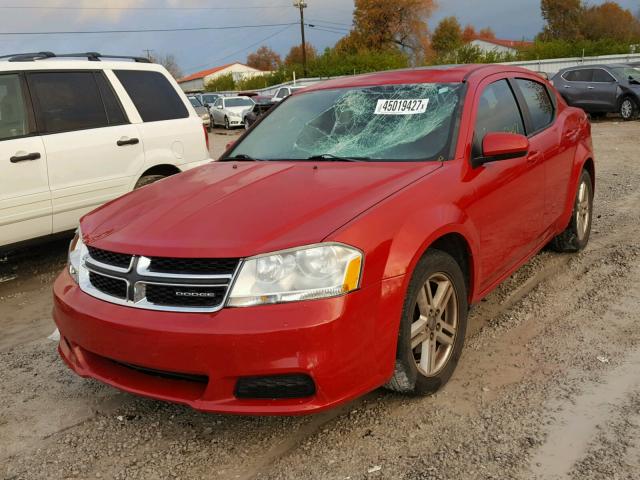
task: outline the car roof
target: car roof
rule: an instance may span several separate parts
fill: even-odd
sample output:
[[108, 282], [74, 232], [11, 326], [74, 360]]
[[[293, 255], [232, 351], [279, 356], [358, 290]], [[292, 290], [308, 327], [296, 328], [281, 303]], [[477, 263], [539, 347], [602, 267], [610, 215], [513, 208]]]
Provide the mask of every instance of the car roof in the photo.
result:
[[570, 67], [565, 67], [559, 71], [563, 72], [570, 70], [580, 70], [596, 68], [628, 68], [629, 65], [625, 64], [591, 64], [587, 65], [581, 65]]
[[460, 83], [466, 81], [477, 74], [481, 74], [483, 77], [498, 73], [515, 72], [520, 72], [524, 74], [535, 74], [535, 72], [519, 67], [496, 64], [467, 64], [465, 65], [449, 65], [430, 67], [422, 67], [364, 74], [325, 81], [305, 88], [305, 92], [338, 88], [348, 88], [383, 85], [426, 83]]
[[161, 65], [152, 63], [144, 63], [132, 61], [112, 60], [91, 61], [84, 59], [52, 58], [29, 61], [10, 61], [7, 57], [0, 59], [0, 72], [14, 71], [47, 70], [125, 70], [148, 71], [159, 71], [163, 72], [166, 70]]

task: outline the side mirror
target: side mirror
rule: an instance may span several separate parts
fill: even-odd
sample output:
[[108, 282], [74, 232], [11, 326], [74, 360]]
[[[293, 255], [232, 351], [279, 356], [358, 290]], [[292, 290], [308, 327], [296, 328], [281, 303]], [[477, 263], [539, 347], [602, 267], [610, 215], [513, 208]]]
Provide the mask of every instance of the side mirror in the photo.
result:
[[206, 108], [210, 108], [210, 104], [208, 103], [204, 103], [204, 105]]
[[508, 133], [493, 132], [485, 135], [482, 144], [483, 151], [482, 156], [472, 160], [472, 166], [476, 168], [486, 163], [523, 157], [529, 152], [529, 141], [524, 135]]

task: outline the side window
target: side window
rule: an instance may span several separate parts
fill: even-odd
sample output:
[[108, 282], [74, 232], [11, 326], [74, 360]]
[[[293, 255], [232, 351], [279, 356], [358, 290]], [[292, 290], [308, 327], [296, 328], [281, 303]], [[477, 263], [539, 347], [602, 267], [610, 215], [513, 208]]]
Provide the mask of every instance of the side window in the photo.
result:
[[214, 105], [215, 108], [220, 108], [221, 106], [221, 99], [217, 99]]
[[116, 70], [114, 72], [124, 87], [144, 122], [151, 122], [184, 118], [188, 117], [189, 113], [182, 100], [169, 81], [161, 73], [150, 71]]
[[286, 92], [284, 88], [282, 88], [278, 90], [275, 97], [278, 98], [284, 98], [286, 94]]
[[31, 133], [28, 110], [26, 106], [20, 76], [15, 74], [0, 75], [0, 141], [10, 139], [21, 137]]
[[121, 125], [129, 122], [118, 99], [110, 83], [103, 72], [96, 72], [95, 77], [107, 116], [109, 125]]
[[479, 102], [476, 120], [473, 147], [473, 153], [474, 157], [478, 157], [482, 155], [482, 142], [486, 133], [497, 132], [524, 134], [525, 131], [522, 116], [515, 98], [507, 80], [500, 80], [487, 86], [481, 96]]
[[594, 69], [593, 72], [593, 77], [592, 81], [595, 82], [607, 83], [611, 83], [615, 82], [615, 79], [606, 71], [602, 69]]
[[107, 116], [93, 72], [43, 72], [41, 73], [29, 73], [27, 77], [30, 89], [33, 96], [40, 129], [44, 133], [57, 133], [109, 126]]
[[578, 82], [588, 82], [592, 81], [593, 70], [589, 69], [578, 69], [580, 70], [575, 70], [564, 73], [564, 77], [567, 81]]
[[549, 95], [547, 88], [541, 83], [525, 79], [515, 79], [522, 93], [530, 114], [532, 124], [533, 132], [537, 132], [552, 123], [554, 116], [554, 107]]

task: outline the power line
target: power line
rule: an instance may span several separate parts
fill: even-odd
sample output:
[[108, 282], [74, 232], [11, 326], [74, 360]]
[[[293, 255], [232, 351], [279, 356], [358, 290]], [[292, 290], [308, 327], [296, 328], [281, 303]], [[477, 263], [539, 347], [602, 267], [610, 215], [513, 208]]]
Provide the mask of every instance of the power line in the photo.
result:
[[288, 25], [283, 28], [268, 36], [239, 50], [229, 54], [227, 56], [215, 59], [208, 62], [204, 64], [197, 65], [186, 69], [187, 70], [196, 70], [203, 67], [223, 61], [229, 58], [244, 52], [254, 47], [259, 45], [268, 40], [280, 34], [289, 29], [293, 25]]
[[339, 26], [350, 27], [352, 26], [352, 24], [348, 24], [330, 21], [319, 19], [309, 19], [309, 22], [316, 23], [322, 23]]
[[314, 29], [312, 30], [333, 33], [342, 36], [349, 32], [326, 29], [312, 24], [308, 26]]
[[196, 11], [211, 10], [240, 10], [263, 9], [280, 9], [289, 6], [287, 5], [253, 6], [216, 7], [115, 7], [107, 6], [103, 7], [69, 6], [55, 6], [39, 5], [41, 6], [31, 5], [27, 6], [21, 5], [12, 5], [10, 6], [0, 6], [0, 9], [33, 10], [39, 10], [43, 9], [52, 10], [112, 10], [147, 11], [152, 10], [161, 11], [165, 10], [169, 11], [174, 10]]
[[237, 29], [241, 29], [262, 28], [297, 25], [297, 23], [285, 23], [271, 24], [249, 25], [228, 26], [214, 27], [202, 27], [180, 28], [152, 29], [135, 29], [113, 30], [74, 31], [56, 31], [34, 32], [0, 32], [0, 36], [18, 35], [22, 36], [29, 35], [73, 35], [96, 34], [134, 33], [152, 33], [169, 32], [192, 31], [230, 30]]

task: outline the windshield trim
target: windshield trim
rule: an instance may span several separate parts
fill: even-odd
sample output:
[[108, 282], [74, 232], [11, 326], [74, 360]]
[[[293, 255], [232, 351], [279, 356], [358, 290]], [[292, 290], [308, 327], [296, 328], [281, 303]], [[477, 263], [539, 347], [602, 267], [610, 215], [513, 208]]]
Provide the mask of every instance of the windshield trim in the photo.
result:
[[[459, 100], [452, 114], [453, 121], [447, 139], [447, 143], [440, 153], [432, 158], [400, 159], [383, 159], [369, 158], [358, 163], [362, 164], [369, 163], [410, 163], [445, 162], [454, 161], [458, 144], [463, 109], [467, 95], [468, 82], [464, 81], [458, 82], [441, 82], [443, 83], [460, 85], [460, 93]], [[240, 146], [246, 137], [251, 134], [254, 128], [280, 108], [293, 98], [293, 95], [289, 95], [269, 109], [266, 113], [260, 115], [249, 130], [245, 130], [243, 134], [236, 140], [231, 148], [224, 152], [220, 159], [226, 161], [236, 161], [232, 158], [236, 149]], [[341, 163], [334, 160], [320, 159], [315, 160], [303, 159], [270, 159], [260, 158], [260, 161], [267, 162], [296, 162], [305, 163], [322, 162]], [[330, 89], [314, 90], [309, 90], [303, 89], [296, 97], [315, 93], [319, 91], [326, 91], [345, 90], [344, 86]], [[413, 84], [377, 84], [363, 87], [361, 88], [392, 85], [415, 85]], [[440, 82], [417, 82], [414, 84], [421, 84], [438, 83]]]

